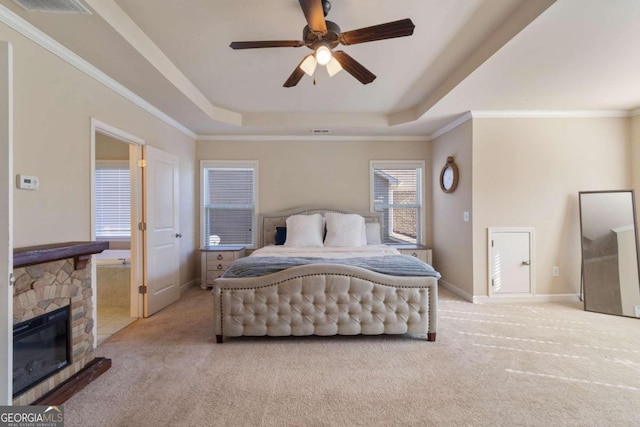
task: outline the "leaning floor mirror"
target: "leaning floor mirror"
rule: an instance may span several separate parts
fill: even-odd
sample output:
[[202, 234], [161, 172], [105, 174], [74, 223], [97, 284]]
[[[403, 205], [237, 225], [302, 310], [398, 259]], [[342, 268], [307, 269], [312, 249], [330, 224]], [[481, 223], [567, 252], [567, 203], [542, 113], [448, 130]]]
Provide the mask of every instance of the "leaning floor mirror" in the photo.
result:
[[584, 301], [584, 309], [588, 311], [632, 317], [640, 317], [640, 286], [637, 229], [634, 194], [632, 190], [622, 191], [585, 191], [579, 193]]

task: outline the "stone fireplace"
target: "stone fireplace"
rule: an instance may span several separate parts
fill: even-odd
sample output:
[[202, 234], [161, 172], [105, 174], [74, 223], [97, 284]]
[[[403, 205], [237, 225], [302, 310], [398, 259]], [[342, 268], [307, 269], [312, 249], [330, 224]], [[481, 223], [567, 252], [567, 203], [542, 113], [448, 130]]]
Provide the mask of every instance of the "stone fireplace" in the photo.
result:
[[14, 325], [70, 305], [71, 363], [58, 372], [40, 382], [14, 398], [13, 405], [28, 405], [36, 402], [80, 372], [94, 359], [93, 349], [94, 341], [93, 329], [94, 324], [91, 279], [91, 254], [101, 252], [106, 249], [107, 243], [99, 242], [74, 242], [54, 245], [18, 249], [14, 250], [14, 276], [13, 321]]

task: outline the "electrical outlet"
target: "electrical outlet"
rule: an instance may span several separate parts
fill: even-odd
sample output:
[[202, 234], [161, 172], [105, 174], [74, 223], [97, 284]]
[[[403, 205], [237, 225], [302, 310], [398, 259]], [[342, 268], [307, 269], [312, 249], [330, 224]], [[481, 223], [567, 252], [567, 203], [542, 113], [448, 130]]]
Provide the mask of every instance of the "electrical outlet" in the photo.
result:
[[552, 271], [553, 278], [554, 277], [559, 277], [560, 273], [559, 271], [559, 267], [557, 266], [553, 266]]

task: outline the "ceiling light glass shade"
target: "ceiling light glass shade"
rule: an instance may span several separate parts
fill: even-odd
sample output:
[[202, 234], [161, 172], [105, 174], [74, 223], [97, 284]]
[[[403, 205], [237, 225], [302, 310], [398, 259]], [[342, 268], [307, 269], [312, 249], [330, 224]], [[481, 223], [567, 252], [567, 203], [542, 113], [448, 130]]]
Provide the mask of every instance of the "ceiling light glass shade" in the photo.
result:
[[327, 65], [330, 61], [332, 59], [332, 55], [330, 49], [325, 46], [321, 46], [316, 50], [315, 57], [319, 65]]
[[331, 60], [329, 62], [326, 66], [326, 68], [330, 77], [332, 77], [340, 71], [342, 70], [342, 66], [341, 65], [336, 58], [332, 56]]
[[316, 58], [312, 55], [308, 55], [303, 61], [300, 66], [300, 67], [304, 72], [310, 76], [312, 76], [314, 72], [317, 65], [317, 63]]

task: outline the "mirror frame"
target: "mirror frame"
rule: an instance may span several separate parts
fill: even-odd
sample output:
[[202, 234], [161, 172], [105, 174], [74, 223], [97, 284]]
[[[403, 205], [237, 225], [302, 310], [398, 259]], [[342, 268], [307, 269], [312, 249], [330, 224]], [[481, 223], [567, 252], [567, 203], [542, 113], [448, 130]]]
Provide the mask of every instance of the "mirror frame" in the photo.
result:
[[634, 190], [603, 190], [599, 191], [579, 191], [579, 208], [580, 230], [581, 262], [581, 283], [583, 306], [585, 311], [631, 318], [640, 318], [635, 316], [631, 316], [623, 314], [597, 311], [587, 309], [587, 299], [585, 267], [585, 260], [584, 256], [585, 250], [584, 245], [582, 199], [582, 195], [595, 194], [618, 193], [629, 193], [631, 197], [634, 233], [636, 252], [636, 264], [639, 277], [638, 280], [640, 289], [640, 247], [638, 239], [637, 213], [636, 212], [635, 194]]

